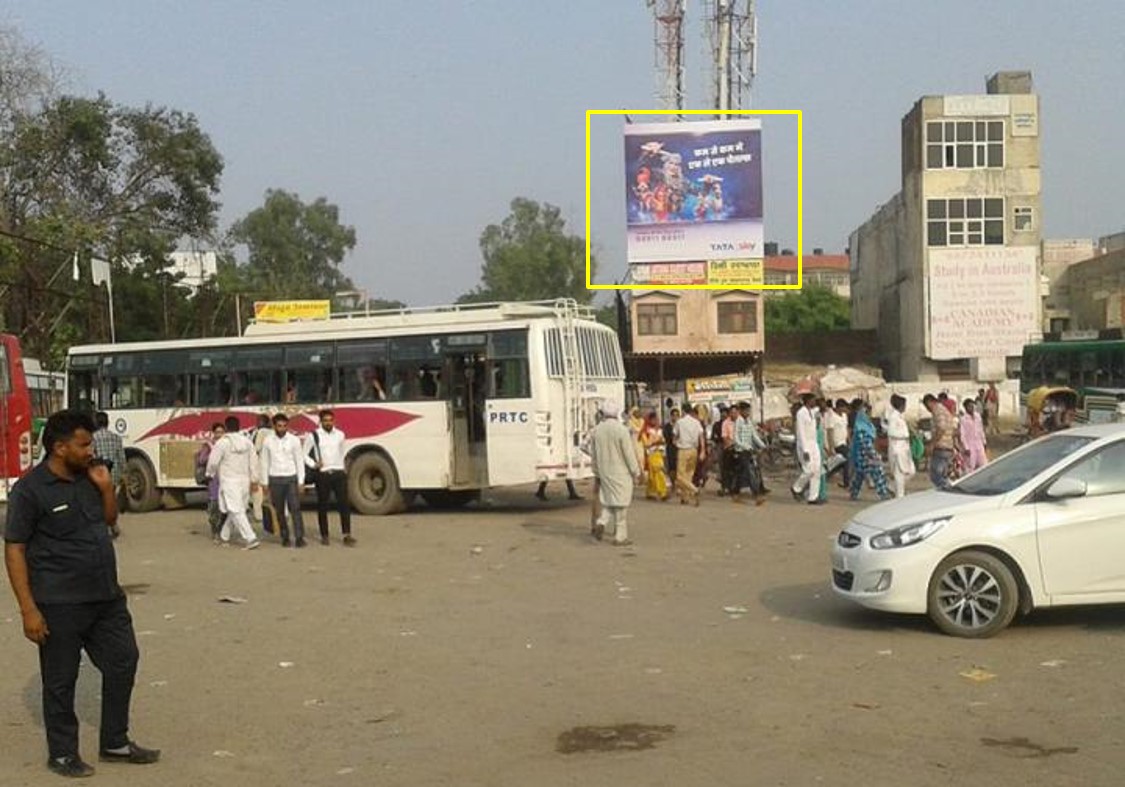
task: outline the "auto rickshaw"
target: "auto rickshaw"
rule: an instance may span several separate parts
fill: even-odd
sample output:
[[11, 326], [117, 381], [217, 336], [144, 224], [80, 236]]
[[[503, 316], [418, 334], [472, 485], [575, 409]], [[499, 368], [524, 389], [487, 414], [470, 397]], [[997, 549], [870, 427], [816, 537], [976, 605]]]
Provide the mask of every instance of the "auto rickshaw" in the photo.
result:
[[1028, 393], [1026, 409], [1028, 421], [1027, 425], [1029, 437], [1034, 438], [1044, 434], [1068, 428], [1073, 425], [1078, 406], [1079, 395], [1075, 390], [1067, 387], [1041, 386]]

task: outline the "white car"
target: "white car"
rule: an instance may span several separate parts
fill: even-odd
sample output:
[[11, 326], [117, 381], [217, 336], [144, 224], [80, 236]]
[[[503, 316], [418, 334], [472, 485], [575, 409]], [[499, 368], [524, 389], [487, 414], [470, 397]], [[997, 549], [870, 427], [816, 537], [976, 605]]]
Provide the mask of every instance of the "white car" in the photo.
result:
[[948, 491], [933, 490], [878, 504], [858, 513], [839, 534], [832, 550], [832, 586], [838, 595], [874, 609], [900, 613], [926, 613], [942, 631], [957, 636], [977, 638], [990, 637], [1006, 627], [1017, 613], [1038, 607], [1125, 602], [1125, 424], [1106, 424], [1072, 429], [1042, 437], [1015, 450], [956, 482]]

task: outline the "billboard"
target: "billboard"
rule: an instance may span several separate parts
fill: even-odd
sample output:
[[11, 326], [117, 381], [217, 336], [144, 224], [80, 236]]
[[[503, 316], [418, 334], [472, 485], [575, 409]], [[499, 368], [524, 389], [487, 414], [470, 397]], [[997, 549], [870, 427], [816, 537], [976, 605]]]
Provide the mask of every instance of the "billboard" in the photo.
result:
[[928, 357], [937, 360], [1021, 355], [1024, 345], [1040, 331], [1039, 275], [1037, 262], [1038, 246], [1023, 247], [987, 247], [929, 250], [929, 271], [927, 281], [929, 316]]
[[631, 263], [682, 262], [756, 258], [763, 256], [763, 210], [760, 120], [730, 120], [720, 121], [626, 125], [624, 135], [626, 186], [627, 259]]
[[256, 320], [262, 322], [284, 322], [298, 320], [319, 320], [328, 319], [330, 315], [330, 300], [295, 300], [293, 301], [254, 301], [254, 315]]

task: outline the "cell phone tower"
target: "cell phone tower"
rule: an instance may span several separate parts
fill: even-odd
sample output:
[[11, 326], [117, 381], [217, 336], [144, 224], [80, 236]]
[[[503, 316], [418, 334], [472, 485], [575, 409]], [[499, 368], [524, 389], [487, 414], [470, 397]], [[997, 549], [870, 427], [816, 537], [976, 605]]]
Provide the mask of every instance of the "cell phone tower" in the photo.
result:
[[656, 89], [656, 99], [659, 106], [674, 113], [684, 108], [685, 95], [684, 86], [684, 42], [683, 29], [686, 12], [687, 0], [646, 0], [646, 5], [654, 12], [654, 34]]
[[709, 0], [706, 33], [712, 60], [712, 101], [719, 118], [725, 117], [727, 110], [749, 109], [751, 105], [752, 84], [757, 71], [757, 20], [754, 0]]

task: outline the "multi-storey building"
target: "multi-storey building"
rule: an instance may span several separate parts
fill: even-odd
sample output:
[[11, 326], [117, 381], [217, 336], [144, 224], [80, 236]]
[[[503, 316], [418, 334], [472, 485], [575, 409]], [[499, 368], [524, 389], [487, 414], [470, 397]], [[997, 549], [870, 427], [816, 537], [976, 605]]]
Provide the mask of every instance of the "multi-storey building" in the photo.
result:
[[999, 72], [987, 80], [986, 94], [930, 96], [920, 98], [901, 122], [901, 190], [850, 236], [852, 328], [878, 330], [881, 364], [891, 379], [1002, 379], [1017, 368], [1023, 344], [1041, 331], [1041, 298], [1039, 262], [1041, 215], [1038, 97], [1032, 92], [1030, 72]]

